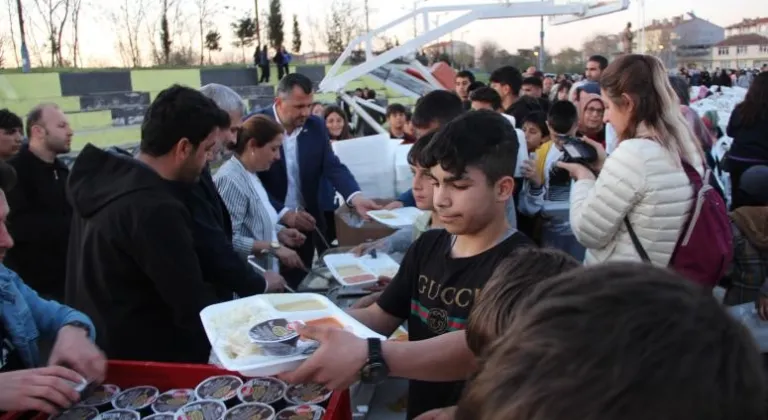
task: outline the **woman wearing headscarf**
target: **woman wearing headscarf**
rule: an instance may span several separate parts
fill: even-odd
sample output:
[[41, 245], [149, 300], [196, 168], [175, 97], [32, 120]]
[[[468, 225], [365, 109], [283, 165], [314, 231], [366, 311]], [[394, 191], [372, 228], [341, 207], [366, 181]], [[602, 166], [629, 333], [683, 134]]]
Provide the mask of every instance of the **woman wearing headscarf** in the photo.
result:
[[604, 147], [606, 135], [605, 130], [605, 124], [603, 121], [605, 110], [605, 105], [602, 99], [599, 95], [593, 94], [582, 93], [579, 105], [579, 124], [577, 133], [577, 137], [587, 137], [599, 143]]

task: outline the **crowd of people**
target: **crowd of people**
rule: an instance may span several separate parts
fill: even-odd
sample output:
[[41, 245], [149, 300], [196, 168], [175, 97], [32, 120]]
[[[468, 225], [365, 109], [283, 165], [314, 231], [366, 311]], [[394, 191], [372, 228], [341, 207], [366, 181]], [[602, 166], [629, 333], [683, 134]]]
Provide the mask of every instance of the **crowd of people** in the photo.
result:
[[[412, 110], [396, 102], [386, 107], [386, 126], [392, 141], [411, 145], [407, 159], [413, 175], [411, 189], [385, 207], [413, 206], [424, 211], [414, 225], [352, 250], [360, 255], [374, 248], [404, 255], [397, 275], [380, 279], [380, 290], [358, 301], [348, 314], [385, 337], [407, 321], [409, 341], [363, 340], [340, 328], [302, 327], [300, 333], [321, 343], [318, 350], [296, 370], [280, 376], [288, 382], [313, 382], [338, 390], [358, 381], [376, 384], [391, 375], [409, 379], [407, 418], [418, 419], [762, 419], [766, 417], [766, 380], [759, 351], [747, 330], [727, 314], [711, 293], [717, 283], [726, 287], [725, 305], [755, 303], [759, 316], [768, 320], [768, 72], [755, 76], [745, 101], [736, 108], [726, 131], [734, 140], [729, 159], [733, 195], [731, 213], [726, 213], [722, 191], [712, 186], [708, 153], [717, 131], [689, 108], [658, 58], [629, 54], [613, 60], [591, 56], [581, 81], [549, 78], [534, 69], [498, 68], [485, 86], [468, 71], [457, 72], [455, 91], [435, 90], [420, 98]], [[208, 363], [211, 349], [198, 316], [201, 309], [222, 301], [298, 287], [317, 255], [333, 245], [332, 213], [337, 205], [347, 205], [361, 216], [382, 207], [361, 191], [352, 174], [333, 152], [331, 141], [347, 141], [363, 131], [348, 108], [314, 102], [312, 82], [301, 74], [282, 76], [273, 106], [248, 113], [237, 93], [223, 85], [207, 85], [198, 90], [175, 85], [158, 94], [144, 115], [139, 152], [134, 156], [115, 148], [84, 147], [70, 169], [56, 157], [69, 151], [73, 134], [65, 115], [55, 104], [40, 104], [23, 119], [6, 110], [0, 111], [0, 282], [0, 411], [38, 410], [54, 414], [78, 399], [68, 382], [104, 380], [107, 358], [167, 362]], [[232, 154], [215, 172], [210, 163], [224, 148]], [[579, 161], [574, 150], [593, 150], [594, 158]], [[250, 258], [264, 269], [256, 272], [245, 261]], [[359, 96], [373, 101], [375, 95], [361, 90]]]

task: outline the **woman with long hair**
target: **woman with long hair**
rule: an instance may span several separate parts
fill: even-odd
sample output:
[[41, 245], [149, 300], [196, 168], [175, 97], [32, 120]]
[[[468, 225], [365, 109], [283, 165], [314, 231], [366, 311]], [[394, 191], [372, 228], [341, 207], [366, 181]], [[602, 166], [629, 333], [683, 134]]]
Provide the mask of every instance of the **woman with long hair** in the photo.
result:
[[654, 265], [667, 266], [694, 201], [693, 190], [683, 166], [683, 161], [695, 168], [703, 177], [705, 170], [703, 152], [681, 112], [677, 97], [669, 82], [665, 68], [656, 57], [632, 54], [619, 57], [608, 66], [601, 76], [602, 95], [606, 106], [604, 121], [612, 125], [618, 136], [619, 144], [607, 160], [604, 151], [595, 141], [585, 140], [598, 149], [599, 158], [592, 168], [572, 163], [557, 163], [576, 179], [571, 194], [570, 218], [572, 230], [579, 242], [587, 248], [585, 263], [592, 264], [609, 260], [641, 260], [624, 222], [626, 216]]
[[756, 165], [768, 165], [768, 72], [764, 72], [755, 77], [749, 89], [743, 102], [737, 105], [733, 111], [726, 130], [729, 137], [733, 138], [733, 142], [729, 151], [727, 165], [730, 173], [732, 197], [732, 210], [744, 205], [744, 198], [739, 187], [741, 175], [749, 168]]
[[323, 117], [329, 133], [329, 137], [331, 141], [337, 141], [350, 139], [352, 137], [346, 115], [340, 107], [334, 105], [330, 105], [325, 108]]
[[236, 143], [232, 147], [235, 154], [219, 168], [214, 177], [214, 181], [231, 217], [233, 233], [233, 247], [244, 259], [253, 254], [262, 267], [270, 271], [279, 271], [278, 262], [268, 257], [273, 254], [284, 266], [294, 268], [303, 267], [302, 260], [294, 250], [288, 247], [297, 247], [303, 244], [305, 237], [298, 230], [286, 228], [279, 224], [278, 215], [270, 202], [269, 197], [257, 174], [268, 170], [273, 163], [280, 159], [280, 153], [284, 136], [284, 128], [264, 115], [256, 115], [247, 119], [240, 129]]

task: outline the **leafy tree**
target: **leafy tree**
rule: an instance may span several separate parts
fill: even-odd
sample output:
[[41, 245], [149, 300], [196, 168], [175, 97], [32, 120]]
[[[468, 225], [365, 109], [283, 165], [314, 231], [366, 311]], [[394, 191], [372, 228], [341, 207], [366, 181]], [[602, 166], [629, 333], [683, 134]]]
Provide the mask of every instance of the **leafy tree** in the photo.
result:
[[268, 39], [272, 47], [276, 49], [284, 45], [284, 29], [283, 31], [284, 23], [281, 8], [281, 0], [270, 0], [268, 24]]
[[221, 51], [222, 48], [220, 44], [221, 40], [221, 34], [216, 30], [210, 30], [205, 36], [205, 47], [208, 51], [208, 61], [210, 65], [212, 63], [211, 54], [212, 51]]
[[294, 53], [299, 53], [302, 46], [301, 33], [297, 16], [295, 13], [293, 16], [293, 40], [292, 45]]
[[254, 20], [252, 17], [246, 16], [230, 24], [236, 39], [236, 41], [232, 44], [236, 47], [241, 48], [243, 62], [246, 62], [245, 53], [245, 48], [249, 47], [253, 44], [256, 33], [256, 25]]

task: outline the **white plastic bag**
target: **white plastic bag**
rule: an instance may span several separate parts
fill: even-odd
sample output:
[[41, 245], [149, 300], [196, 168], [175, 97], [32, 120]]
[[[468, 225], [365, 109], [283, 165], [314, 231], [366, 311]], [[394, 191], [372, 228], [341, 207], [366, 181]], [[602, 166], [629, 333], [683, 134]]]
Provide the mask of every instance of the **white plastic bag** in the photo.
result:
[[725, 308], [728, 313], [748, 328], [754, 339], [761, 353], [768, 353], [768, 321], [764, 321], [760, 319], [755, 308], [755, 304], [750, 302], [741, 305], [731, 306]]

